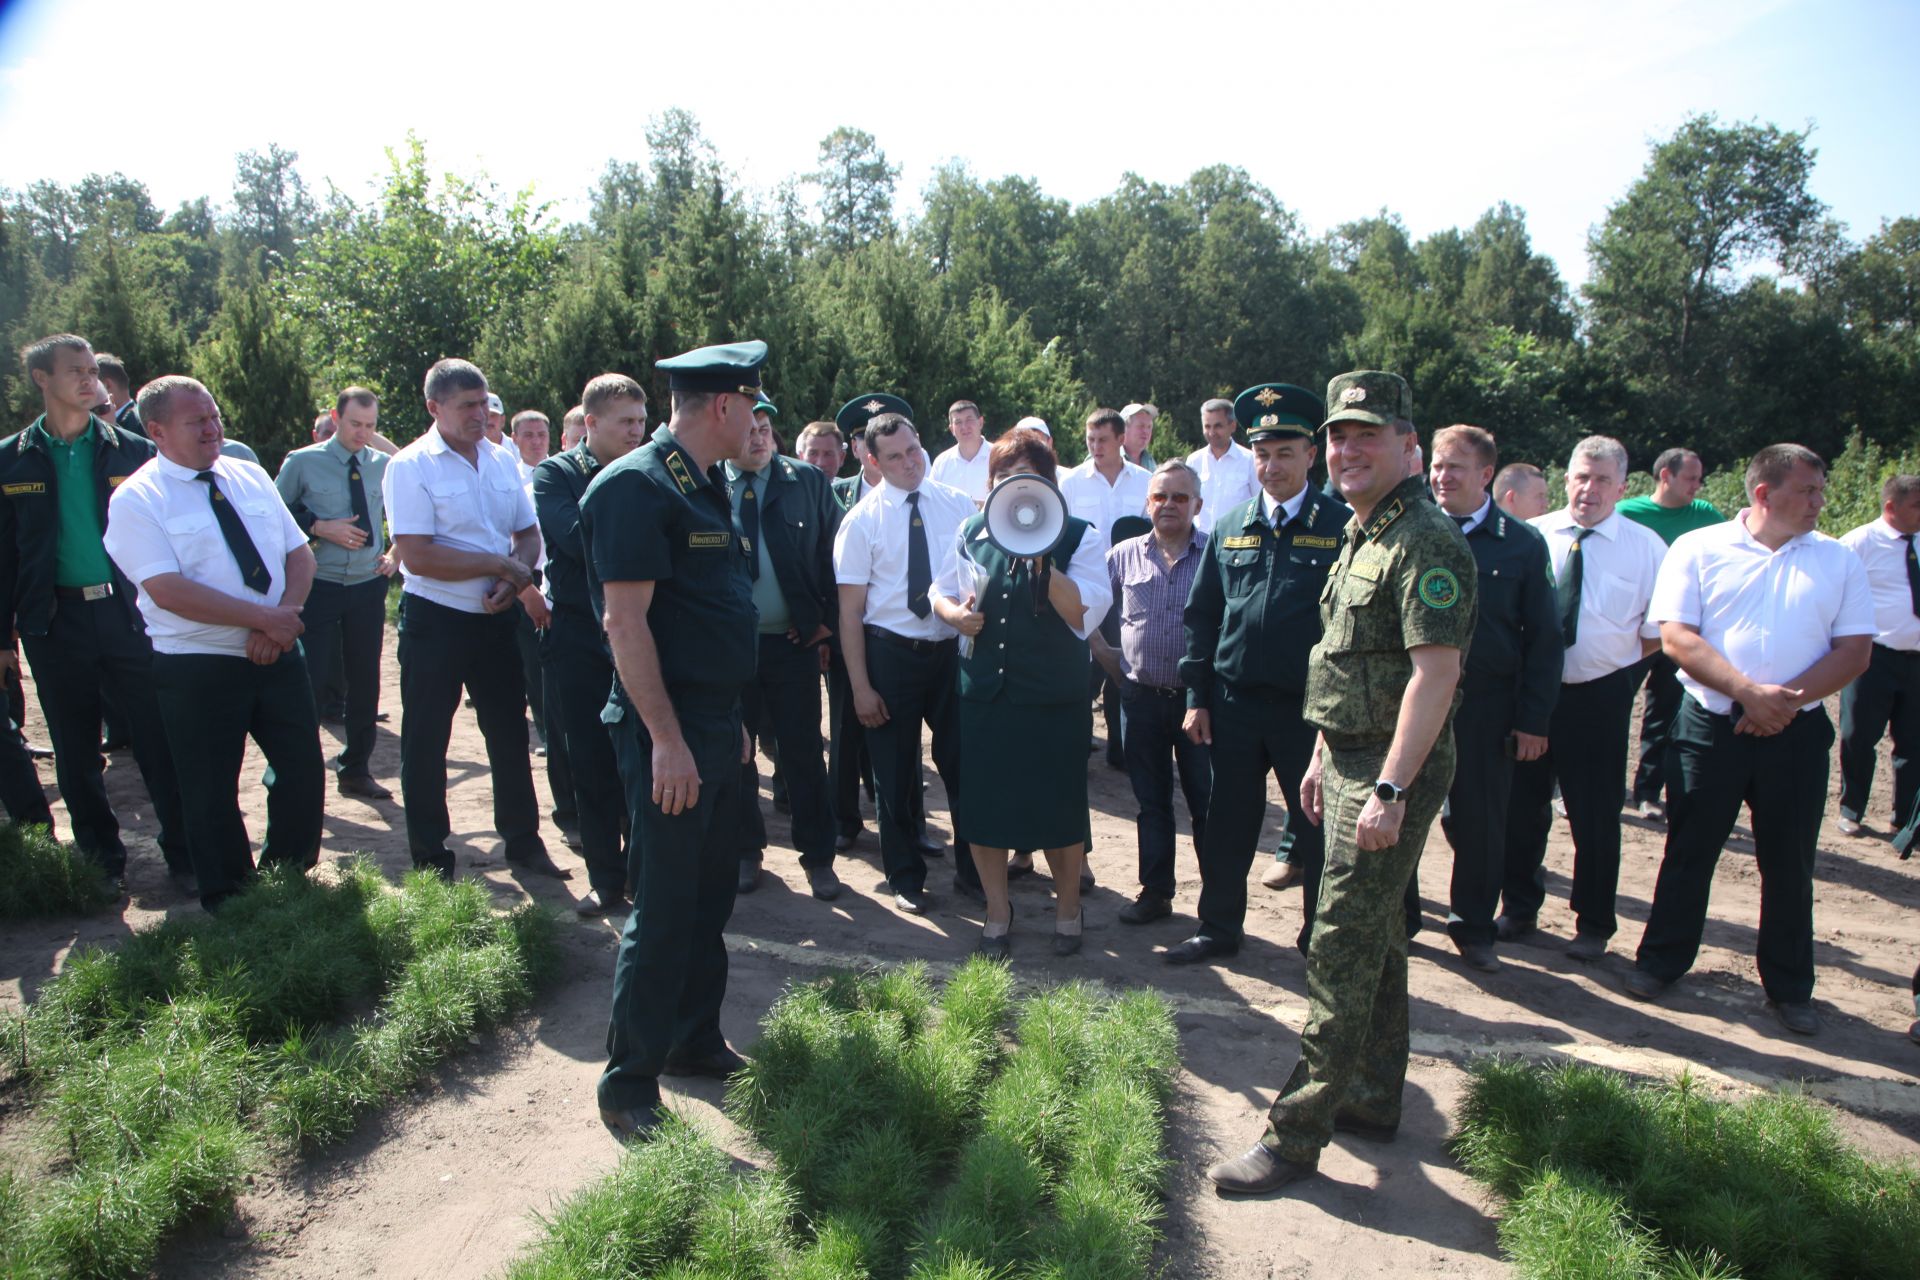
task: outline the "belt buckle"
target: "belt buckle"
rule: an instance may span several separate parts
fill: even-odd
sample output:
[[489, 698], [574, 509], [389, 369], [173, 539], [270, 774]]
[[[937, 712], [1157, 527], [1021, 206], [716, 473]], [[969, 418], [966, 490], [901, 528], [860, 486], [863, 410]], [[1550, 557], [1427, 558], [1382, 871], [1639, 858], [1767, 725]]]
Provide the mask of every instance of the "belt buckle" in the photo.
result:
[[112, 583], [102, 583], [84, 587], [80, 589], [82, 599], [87, 602], [92, 602], [108, 598], [112, 595]]

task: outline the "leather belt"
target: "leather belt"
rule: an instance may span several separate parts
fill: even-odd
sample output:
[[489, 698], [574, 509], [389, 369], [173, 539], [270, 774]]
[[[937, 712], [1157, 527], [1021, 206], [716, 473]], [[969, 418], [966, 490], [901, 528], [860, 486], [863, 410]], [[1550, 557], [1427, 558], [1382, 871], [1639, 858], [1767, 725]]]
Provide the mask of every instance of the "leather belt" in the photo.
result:
[[92, 602], [109, 598], [115, 594], [114, 584], [109, 582], [82, 587], [55, 586], [56, 598]]

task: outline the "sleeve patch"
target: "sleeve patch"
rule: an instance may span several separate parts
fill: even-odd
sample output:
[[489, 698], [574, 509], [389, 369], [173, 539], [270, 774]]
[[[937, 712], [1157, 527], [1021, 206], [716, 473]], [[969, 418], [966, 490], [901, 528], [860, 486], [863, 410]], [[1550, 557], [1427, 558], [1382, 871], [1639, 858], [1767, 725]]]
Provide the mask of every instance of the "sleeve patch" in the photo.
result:
[[1442, 610], [1452, 608], [1460, 596], [1459, 583], [1452, 572], [1443, 568], [1434, 568], [1425, 572], [1419, 580], [1417, 588], [1419, 599], [1429, 607]]

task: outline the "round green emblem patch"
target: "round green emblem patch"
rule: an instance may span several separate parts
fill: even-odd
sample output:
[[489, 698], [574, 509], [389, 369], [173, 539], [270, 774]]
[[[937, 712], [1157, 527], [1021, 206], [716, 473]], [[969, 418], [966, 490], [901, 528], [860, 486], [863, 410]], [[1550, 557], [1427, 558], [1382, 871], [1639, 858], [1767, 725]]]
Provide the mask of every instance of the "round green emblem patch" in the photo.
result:
[[1446, 609], [1452, 607], [1459, 598], [1459, 584], [1454, 575], [1444, 568], [1434, 568], [1425, 572], [1419, 580], [1417, 588], [1419, 597], [1424, 604], [1436, 609]]

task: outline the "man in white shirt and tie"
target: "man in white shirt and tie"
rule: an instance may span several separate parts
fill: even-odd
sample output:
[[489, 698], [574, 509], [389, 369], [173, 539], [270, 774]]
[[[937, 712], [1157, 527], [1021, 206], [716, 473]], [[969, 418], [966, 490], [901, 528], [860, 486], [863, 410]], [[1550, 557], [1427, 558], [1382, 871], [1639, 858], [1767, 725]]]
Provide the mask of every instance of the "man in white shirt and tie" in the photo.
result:
[[978, 506], [984, 504], [989, 486], [989, 444], [985, 441], [983, 419], [977, 403], [960, 399], [951, 405], [948, 412], [948, 427], [956, 443], [934, 458], [931, 475], [934, 480], [967, 493]]
[[[918, 755], [922, 721], [931, 729], [931, 752], [951, 808], [957, 804], [959, 739], [956, 632], [933, 612], [929, 592], [938, 576], [941, 557], [952, 554], [958, 527], [977, 510], [967, 494], [928, 478], [926, 458], [911, 420], [898, 412], [878, 412], [864, 424], [866, 449], [884, 477], [881, 486], [845, 514], [834, 542], [834, 562], [839, 601], [839, 632], [856, 714], [864, 727], [874, 769], [883, 864], [899, 910], [922, 915], [930, 907], [925, 856], [915, 840], [912, 795], [920, 786]], [[968, 896], [984, 897], [967, 843], [955, 837], [955, 888]]]
[[1196, 527], [1209, 534], [1217, 517], [1236, 505], [1252, 498], [1261, 491], [1255, 470], [1253, 452], [1234, 439], [1236, 423], [1233, 401], [1216, 397], [1202, 405], [1202, 431], [1206, 444], [1188, 456], [1186, 464], [1200, 475], [1203, 499]]
[[1756, 951], [1761, 981], [1776, 1017], [1795, 1034], [1816, 1035], [1821, 1025], [1813, 1007], [1813, 873], [1819, 830], [1826, 803], [1834, 731], [1822, 702], [1867, 669], [1877, 622], [1868, 574], [1855, 553], [1815, 528], [1823, 504], [1827, 470], [1821, 457], [1798, 444], [1779, 444], [1756, 452], [1744, 477], [1750, 506], [1734, 519], [1678, 537], [1660, 571], [1651, 613], [1686, 692], [1669, 740], [1674, 777], [1667, 841], [1648, 919], [1625, 989], [1636, 999], [1654, 1000], [1692, 967], [1702, 940], [1714, 868], [1744, 804], [1750, 813], [1761, 892]]
[[1646, 613], [1666, 545], [1655, 532], [1617, 513], [1628, 472], [1627, 452], [1617, 440], [1593, 435], [1575, 445], [1566, 471], [1567, 506], [1530, 522], [1547, 540], [1556, 587], [1556, 608], [1566, 648], [1561, 687], [1548, 729], [1549, 749], [1537, 759], [1515, 764], [1509, 813], [1503, 914], [1496, 922], [1499, 940], [1514, 941], [1531, 934], [1545, 895], [1544, 854], [1552, 822], [1551, 794], [1557, 779], [1570, 823], [1575, 851], [1571, 901], [1577, 928], [1566, 954], [1582, 962], [1599, 960], [1617, 926], [1615, 908], [1631, 712], [1643, 658], [1658, 648], [1658, 630]]
[[187, 834], [203, 906], [211, 911], [246, 886], [256, 870], [237, 794], [246, 741], [251, 736], [266, 757], [268, 822], [260, 862], [309, 868], [316, 864], [321, 839], [325, 772], [319, 747], [317, 718], [300, 637], [300, 613], [314, 580], [316, 557], [267, 473], [256, 464], [222, 455], [221, 413], [207, 389], [191, 378], [167, 375], [142, 387], [138, 410], [159, 452], [114, 489], [104, 544], [109, 556], [140, 589], [138, 603], [154, 652], [152, 676], [161, 717], [179, 774]]
[[1893, 748], [1892, 830], [1901, 831], [1913, 822], [1920, 793], [1920, 555], [1916, 554], [1916, 535], [1920, 533], [1920, 475], [1890, 476], [1882, 486], [1883, 509], [1880, 518], [1847, 532], [1840, 541], [1862, 561], [1874, 601], [1876, 628], [1868, 669], [1844, 689], [1841, 700], [1840, 757], [1842, 776], [1839, 829], [1854, 836], [1862, 830], [1881, 737], [1890, 731]]
[[401, 778], [409, 847], [414, 864], [452, 878], [455, 857], [445, 844], [451, 830], [446, 799], [446, 753], [463, 686], [472, 699], [488, 754], [494, 820], [509, 863], [525, 872], [567, 878], [551, 861], [539, 832], [539, 812], [531, 777], [525, 682], [515, 638], [518, 596], [530, 583], [543, 547], [532, 503], [521, 483], [513, 450], [486, 442], [489, 394], [483, 372], [463, 359], [444, 359], [428, 370], [423, 390], [433, 426], [393, 457], [383, 483], [395, 553], [406, 569], [399, 630], [402, 705]]

